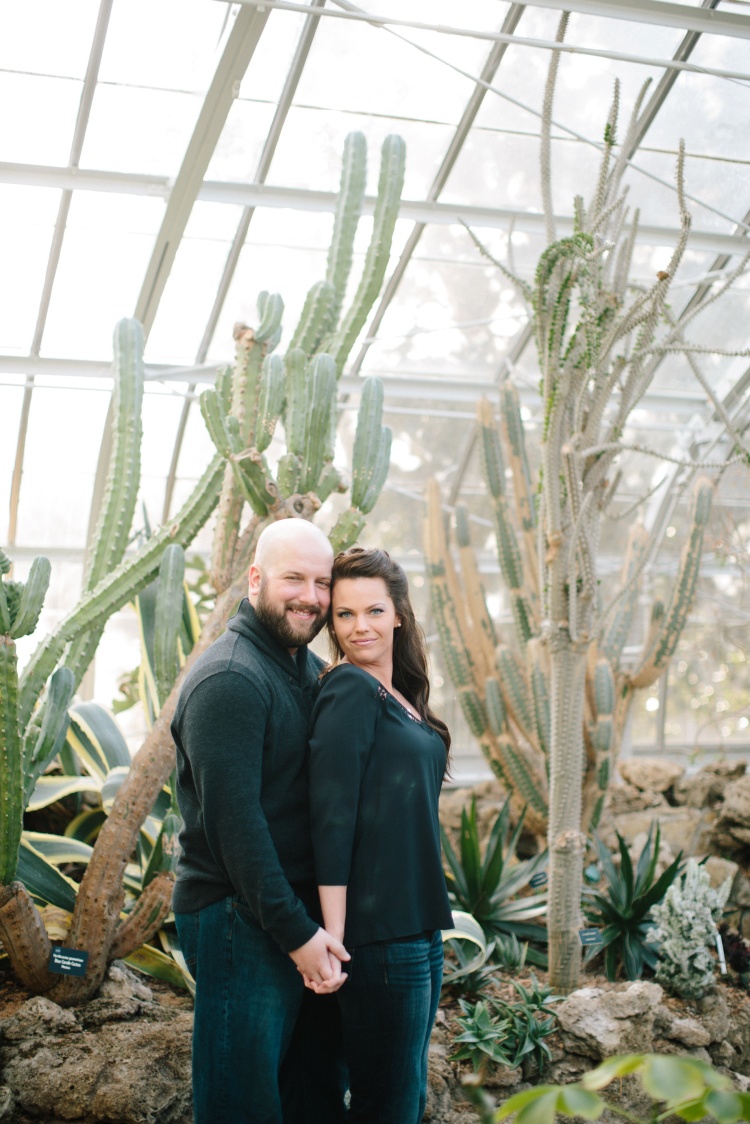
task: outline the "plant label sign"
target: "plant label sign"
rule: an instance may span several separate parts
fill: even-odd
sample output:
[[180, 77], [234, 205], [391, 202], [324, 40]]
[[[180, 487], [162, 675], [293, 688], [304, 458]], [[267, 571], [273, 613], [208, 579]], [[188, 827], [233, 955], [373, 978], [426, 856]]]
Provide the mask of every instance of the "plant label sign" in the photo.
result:
[[546, 885], [548, 879], [546, 873], [542, 871], [535, 874], [530, 878], [529, 883], [532, 888], [540, 887]]
[[592, 927], [590, 928], [584, 928], [579, 930], [579, 937], [582, 945], [593, 945], [602, 943], [601, 931], [597, 928]]
[[48, 965], [48, 970], [52, 973], [80, 976], [85, 976], [89, 952], [69, 949], [58, 946], [53, 946]]

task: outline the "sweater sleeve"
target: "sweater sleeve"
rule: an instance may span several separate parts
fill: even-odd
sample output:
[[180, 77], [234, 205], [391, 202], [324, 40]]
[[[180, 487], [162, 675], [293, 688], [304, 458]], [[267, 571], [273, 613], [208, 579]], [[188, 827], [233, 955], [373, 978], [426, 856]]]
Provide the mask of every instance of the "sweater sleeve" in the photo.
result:
[[361, 784], [369, 753], [373, 743], [379, 705], [376, 680], [365, 671], [343, 664], [325, 677], [313, 712], [310, 746], [310, 776], [311, 824], [317, 885], [347, 885], [350, 873]]
[[310, 939], [318, 929], [291, 888], [284, 873], [261, 806], [262, 766], [267, 707], [253, 684], [240, 674], [225, 671], [198, 684], [188, 699], [183, 729], [190, 732], [185, 747], [203, 817], [204, 834], [215, 861], [222, 867], [259, 924], [287, 952], [293, 951]]

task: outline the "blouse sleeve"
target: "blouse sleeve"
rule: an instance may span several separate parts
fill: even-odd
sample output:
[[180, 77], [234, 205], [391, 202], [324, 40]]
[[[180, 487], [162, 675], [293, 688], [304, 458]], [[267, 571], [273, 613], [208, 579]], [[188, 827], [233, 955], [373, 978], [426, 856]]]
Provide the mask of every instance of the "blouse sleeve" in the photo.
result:
[[310, 754], [311, 827], [317, 885], [348, 885], [362, 778], [374, 737], [378, 711], [377, 681], [365, 671], [343, 664], [325, 677], [313, 712]]

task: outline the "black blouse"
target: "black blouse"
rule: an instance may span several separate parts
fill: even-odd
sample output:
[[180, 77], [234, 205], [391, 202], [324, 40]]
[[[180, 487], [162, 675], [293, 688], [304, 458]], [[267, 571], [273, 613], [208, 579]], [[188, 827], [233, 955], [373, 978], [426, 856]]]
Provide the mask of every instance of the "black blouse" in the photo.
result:
[[436, 731], [416, 718], [368, 672], [349, 664], [341, 664], [325, 676], [313, 711], [310, 750], [311, 822], [317, 884], [347, 886], [345, 942], [349, 947], [450, 927], [452, 922], [442, 865], [438, 818], [438, 800], [445, 768], [445, 745]]

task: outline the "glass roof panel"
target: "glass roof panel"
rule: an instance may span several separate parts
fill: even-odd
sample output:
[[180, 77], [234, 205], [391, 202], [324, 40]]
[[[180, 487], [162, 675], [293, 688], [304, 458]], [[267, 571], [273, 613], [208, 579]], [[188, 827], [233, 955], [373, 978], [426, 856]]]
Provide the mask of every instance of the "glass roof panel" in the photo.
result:
[[121, 317], [132, 315], [153, 245], [154, 235], [163, 214], [164, 204], [158, 199], [83, 192], [74, 192], [42, 346], [42, 354], [60, 357], [107, 358], [111, 357], [111, 339], [114, 325]]
[[201, 107], [201, 100], [196, 94], [99, 84], [95, 93], [80, 162], [81, 167], [124, 172], [144, 171], [151, 175], [175, 175], [179, 168]]
[[99, 76], [101, 82], [194, 92], [205, 90], [211, 80], [227, 15], [227, 6], [223, 4], [205, 3], [200, 0], [160, 0], [156, 4], [151, 0], [114, 0]]
[[49, 543], [61, 546], [84, 548], [86, 539], [93, 486], [103, 425], [109, 402], [109, 395], [98, 388], [104, 383], [87, 384], [82, 390], [70, 381], [39, 378], [33, 392], [26, 444], [17, 537], [17, 544], [37, 549]]
[[83, 79], [85, 74], [90, 47], [99, 8], [99, 0], [34, 0], [34, 3], [4, 4], [2, 15], [2, 34], [0, 38], [0, 69]]
[[0, 114], [0, 151], [3, 161], [49, 165], [67, 165], [71, 146], [82, 87], [81, 82], [70, 79], [11, 73], [0, 71], [0, 104], [13, 109]]
[[[346, 105], [349, 112], [457, 123], [472, 90], [472, 82], [388, 32], [360, 22], [324, 18], [318, 30], [295, 99], [295, 104], [338, 110], [342, 104], [342, 91], [346, 91]], [[487, 45], [469, 38], [450, 40], [438, 35], [429, 35], [432, 50], [437, 54], [444, 52], [461, 59], [470, 72], [479, 71], [488, 50]], [[336, 66], [330, 66], [330, 59], [336, 59]]]
[[406, 168], [403, 198], [421, 198], [427, 193], [455, 130], [446, 124], [421, 121], [417, 122], [382, 116], [367, 117], [354, 113], [293, 107], [290, 111], [268, 177], [270, 183], [329, 191], [338, 191], [344, 140], [348, 133], [359, 129], [365, 134], [368, 144], [367, 194], [376, 194], [380, 162], [380, 148], [386, 136], [391, 133], [401, 134], [406, 144]]
[[275, 111], [275, 106], [255, 100], [235, 99], [206, 173], [206, 180], [227, 180], [245, 182], [254, 182], [258, 164]]
[[[184, 237], [181, 242], [147, 343], [146, 360], [152, 362], [191, 363], [196, 356], [214, 300], [218, 284], [225, 266], [230, 245], [229, 238], [206, 234], [202, 237]], [[235, 227], [239, 217], [240, 208], [231, 208]]]
[[286, 11], [274, 10], [270, 14], [263, 32], [261, 49], [255, 52], [241, 84], [239, 99], [274, 104], [278, 102], [306, 19], [304, 15]]
[[170, 382], [167, 387], [151, 384], [145, 388], [143, 406], [143, 440], [141, 450], [141, 473], [140, 490], [136, 508], [135, 525], [141, 526], [144, 506], [151, 527], [157, 527], [162, 519], [165, 484], [171, 462], [177, 428], [182, 411], [186, 389], [184, 384]]
[[60, 199], [60, 191], [0, 184], [0, 259], [7, 265], [0, 273], [0, 307], [4, 311], [0, 320], [0, 354], [25, 354], [30, 350], [37, 318], [37, 311], [45, 276], [51, 240]]

